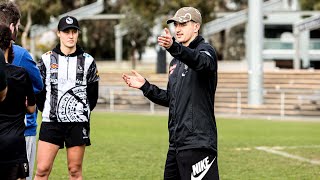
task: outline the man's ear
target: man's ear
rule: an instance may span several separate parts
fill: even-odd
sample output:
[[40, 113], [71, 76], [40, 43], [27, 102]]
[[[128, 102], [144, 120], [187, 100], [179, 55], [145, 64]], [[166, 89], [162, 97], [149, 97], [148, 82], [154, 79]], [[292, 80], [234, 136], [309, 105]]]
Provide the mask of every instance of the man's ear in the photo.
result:
[[194, 23], [193, 30], [193, 32], [199, 32], [200, 26], [200, 24], [198, 23]]
[[200, 24], [199, 23], [195, 23], [194, 28], [194, 32], [198, 32], [200, 28]]
[[13, 34], [15, 30], [15, 27], [13, 23], [12, 24], [11, 22], [9, 27], [12, 33]]

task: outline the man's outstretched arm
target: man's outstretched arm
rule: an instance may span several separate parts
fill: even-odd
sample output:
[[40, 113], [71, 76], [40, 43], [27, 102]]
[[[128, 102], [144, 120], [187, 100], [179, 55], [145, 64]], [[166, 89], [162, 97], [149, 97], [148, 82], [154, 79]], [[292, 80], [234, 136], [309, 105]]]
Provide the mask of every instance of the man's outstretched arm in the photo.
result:
[[168, 107], [169, 105], [169, 97], [168, 92], [169, 91], [158, 88], [156, 85], [151, 84], [142, 76], [137, 72], [133, 70], [132, 71], [132, 75], [123, 74], [122, 77], [126, 84], [130, 87], [142, 90], [143, 93], [145, 97], [146, 97], [151, 101], [162, 106]]

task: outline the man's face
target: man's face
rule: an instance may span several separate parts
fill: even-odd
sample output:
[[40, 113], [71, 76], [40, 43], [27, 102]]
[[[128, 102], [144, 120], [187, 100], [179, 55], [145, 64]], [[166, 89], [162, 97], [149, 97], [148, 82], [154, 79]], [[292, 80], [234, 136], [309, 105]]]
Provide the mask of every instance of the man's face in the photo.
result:
[[185, 46], [188, 46], [193, 39], [198, 35], [198, 33], [200, 26], [199, 24], [192, 21], [190, 21], [188, 22], [182, 23], [174, 22], [175, 29], [175, 33], [177, 41], [181, 43]]
[[79, 32], [77, 29], [76, 29], [71, 28], [67, 29], [63, 31], [58, 31], [58, 36], [60, 39], [60, 45], [65, 47], [68, 48], [72, 48], [76, 46], [78, 40]]
[[20, 18], [15, 26], [13, 23], [11, 23], [10, 28], [12, 33], [12, 37], [13, 41], [16, 41], [18, 35], [20, 23]]

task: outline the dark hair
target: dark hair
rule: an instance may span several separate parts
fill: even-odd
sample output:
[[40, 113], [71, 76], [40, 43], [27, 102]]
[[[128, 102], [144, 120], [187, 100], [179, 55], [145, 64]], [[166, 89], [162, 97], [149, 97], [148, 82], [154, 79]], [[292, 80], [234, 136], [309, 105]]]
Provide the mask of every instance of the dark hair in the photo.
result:
[[18, 6], [12, 2], [1, 2], [0, 5], [0, 22], [9, 25], [10, 25], [12, 22], [15, 27], [21, 17], [21, 15]]
[[8, 48], [9, 51], [8, 56], [8, 63], [12, 64], [13, 58], [14, 57], [11, 43], [12, 41], [12, 34], [10, 29], [9, 26], [3, 23], [0, 23], [0, 49], [5, 52]]

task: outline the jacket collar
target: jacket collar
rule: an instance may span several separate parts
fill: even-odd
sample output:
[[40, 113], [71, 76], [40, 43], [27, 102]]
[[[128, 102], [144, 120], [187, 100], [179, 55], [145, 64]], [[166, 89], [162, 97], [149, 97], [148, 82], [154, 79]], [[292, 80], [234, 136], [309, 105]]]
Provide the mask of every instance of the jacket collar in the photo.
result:
[[69, 56], [74, 57], [72, 56], [77, 56], [84, 53], [84, 51], [77, 43], [76, 47], [76, 51], [74, 53], [66, 55], [65, 54], [61, 52], [60, 45], [61, 44], [57, 44], [57, 45], [53, 50], [53, 51], [62, 56]]
[[202, 36], [198, 35], [189, 45], [188, 47], [192, 49], [196, 48], [201, 42], [204, 42], [204, 38]]

